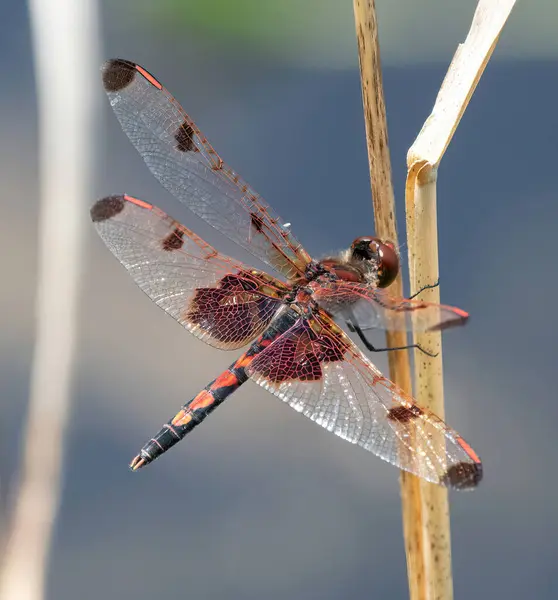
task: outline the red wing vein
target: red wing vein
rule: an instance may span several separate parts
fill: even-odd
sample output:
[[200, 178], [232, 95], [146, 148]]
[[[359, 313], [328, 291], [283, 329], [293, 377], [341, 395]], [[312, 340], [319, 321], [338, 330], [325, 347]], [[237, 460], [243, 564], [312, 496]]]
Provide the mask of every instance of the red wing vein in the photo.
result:
[[[98, 232], [108, 247], [125, 267], [137, 284], [151, 299], [192, 333], [210, 345], [223, 349], [235, 349], [241, 347], [259, 335], [272, 320], [287, 289], [282, 283], [267, 275], [249, 268], [218, 253], [200, 238], [155, 207], [127, 196], [101, 199], [92, 209], [92, 215]], [[119, 199], [118, 210], [107, 216], [106, 206], [109, 202], [114, 205]]]
[[[482, 470], [478, 457], [456, 432], [434, 414], [418, 406], [414, 400], [382, 375], [374, 365], [354, 346], [350, 340], [324, 313], [307, 321], [302, 319], [263, 351], [248, 368], [248, 374], [255, 382], [279, 397], [296, 410], [338, 436], [360, 446], [402, 469], [415, 474], [429, 481], [462, 489], [473, 487], [480, 481]], [[304, 351], [306, 357], [297, 359], [294, 365], [284, 357], [293, 358], [288, 349], [299, 345]], [[311, 365], [310, 369], [302, 369], [301, 365]]]
[[103, 65], [103, 81], [113, 109], [123, 129], [157, 179], [173, 194], [196, 214], [241, 246], [289, 278], [302, 274], [311, 259], [288, 229], [278, 224], [283, 222], [261, 198], [229, 167], [220, 158], [200, 131], [169, 92], [146, 77], [144, 70], [127, 61], [113, 60]]

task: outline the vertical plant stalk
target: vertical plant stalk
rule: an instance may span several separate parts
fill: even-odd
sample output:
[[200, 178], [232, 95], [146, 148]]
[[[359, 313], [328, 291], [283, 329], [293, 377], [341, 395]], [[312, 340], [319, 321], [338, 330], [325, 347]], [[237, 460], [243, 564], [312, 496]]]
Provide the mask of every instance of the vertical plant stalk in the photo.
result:
[[[499, 35], [516, 0], [480, 0], [466, 43], [459, 46], [438, 96], [434, 109], [408, 154], [408, 172], [406, 188], [407, 233], [411, 284], [412, 293], [438, 279], [437, 227], [436, 214], [436, 181], [437, 167], [496, 44]], [[444, 488], [423, 482], [412, 475], [402, 472], [401, 477], [402, 509], [410, 595], [411, 600], [451, 600], [453, 596], [448, 496]], [[397, 242], [394, 201], [381, 73], [377, 23], [373, 0], [354, 0], [354, 7], [376, 230], [377, 235]], [[440, 333], [414, 334], [414, 342], [440, 353], [436, 359], [427, 358], [422, 352], [414, 352], [418, 402], [444, 417], [441, 342]], [[394, 352], [389, 355], [390, 377], [404, 389], [411, 392], [409, 359], [406, 352]], [[405, 335], [387, 332], [387, 345], [405, 345]], [[424, 292], [424, 299], [439, 303], [439, 288]], [[393, 287], [393, 294], [402, 294], [401, 280], [399, 276]]]
[[[383, 89], [377, 21], [374, 0], [354, 0], [354, 7], [367, 143], [376, 235], [389, 240], [399, 246], [395, 216], [395, 206], [388, 141], [387, 122]], [[426, 598], [423, 557], [422, 522], [419, 479], [412, 474], [402, 471], [400, 477], [403, 526], [410, 596], [411, 600], [422, 600]], [[390, 378], [405, 391], [412, 393], [412, 382], [408, 351], [395, 351], [388, 353]], [[403, 346], [408, 343], [406, 334], [401, 331], [387, 331], [386, 336], [387, 347]], [[389, 290], [396, 296], [403, 296], [402, 276], [401, 272]]]
[[[409, 267], [412, 293], [438, 280], [438, 243], [436, 205], [436, 187], [438, 167], [497, 42], [501, 31], [516, 0], [480, 0], [466, 41], [458, 47], [438, 95], [433, 110], [407, 155], [406, 214]], [[422, 545], [425, 587], [428, 599], [452, 600], [453, 594], [451, 567], [451, 551], [448, 495], [445, 489], [426, 482], [420, 482]], [[444, 418], [441, 332], [415, 333], [413, 341], [439, 355], [432, 359], [415, 350], [416, 397], [418, 402]], [[440, 302], [440, 287], [422, 292], [421, 298], [430, 302]]]
[[[446, 489], [436, 485], [418, 482], [419, 492], [417, 500], [421, 504], [420, 511], [421, 518], [417, 525], [421, 529], [420, 536], [422, 543], [421, 551], [424, 568], [423, 578], [426, 598], [449, 600], [453, 597], [450, 524], [448, 494]], [[409, 262], [409, 267], [412, 293], [422, 288], [424, 281], [434, 282], [438, 281], [438, 270], [435, 172], [429, 170], [422, 162], [414, 166], [424, 191], [428, 190], [428, 202], [424, 196], [419, 211], [408, 202], [407, 209], [408, 245], [413, 237], [412, 249], [409, 249], [409, 261], [412, 253], [413, 263]], [[428, 357], [421, 352], [415, 352], [415, 396], [419, 404], [428, 407], [443, 419], [444, 415], [441, 332], [414, 333], [414, 341], [433, 353], [437, 353], [437, 357]], [[421, 299], [431, 302], [440, 303], [439, 287], [421, 292]], [[412, 197], [407, 190], [406, 199]]]
[[29, 402], [22, 440], [22, 457], [17, 482], [10, 494], [10, 510], [5, 533], [4, 554], [0, 574], [0, 600], [41, 600], [46, 596], [45, 585], [51, 539], [60, 499], [65, 434], [70, 408], [73, 359], [76, 336], [80, 277], [86, 208], [92, 193], [91, 187], [95, 132], [95, 74], [100, 63], [97, 6], [94, 0], [29, 0], [29, 7], [35, 67], [39, 115], [40, 212], [37, 298], [36, 303], [37, 328], [31, 376]]

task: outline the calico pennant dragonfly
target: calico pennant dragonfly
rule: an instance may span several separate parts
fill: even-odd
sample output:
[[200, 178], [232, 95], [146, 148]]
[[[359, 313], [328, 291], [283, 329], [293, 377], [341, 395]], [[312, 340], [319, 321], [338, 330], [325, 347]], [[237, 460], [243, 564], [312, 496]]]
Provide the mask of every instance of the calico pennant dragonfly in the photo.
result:
[[291, 233], [290, 228], [237, 173], [226, 165], [172, 95], [144, 68], [128, 60], [112, 59], [102, 66], [103, 85], [121, 126], [156, 178], [194, 213], [273, 269], [284, 281], [221, 254], [186, 227], [151, 204], [128, 195], [109, 196], [93, 204], [91, 218], [103, 241], [128, 271], [140, 288], [157, 304], [194, 335], [214, 347], [228, 351], [251, 345], [235, 362], [184, 406], [141, 450], [130, 465], [133, 471], [147, 465], [182, 439], [249, 378], [327, 430], [428, 481], [458, 489], [473, 489], [483, 477], [480, 458], [460, 435], [380, 373], [340, 327], [344, 322], [365, 341], [364, 329], [435, 330], [463, 324], [469, 315], [457, 308], [390, 296], [385, 289], [396, 277], [400, 261], [394, 245], [374, 237], [358, 237], [346, 252], [319, 261], [313, 260]]

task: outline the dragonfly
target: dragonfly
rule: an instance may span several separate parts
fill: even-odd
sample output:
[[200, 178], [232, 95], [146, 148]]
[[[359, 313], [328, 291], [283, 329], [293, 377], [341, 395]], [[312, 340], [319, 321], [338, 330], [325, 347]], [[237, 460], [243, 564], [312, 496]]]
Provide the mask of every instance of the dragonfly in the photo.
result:
[[291, 228], [219, 155], [173, 96], [153, 75], [135, 62], [112, 58], [101, 67], [104, 88], [120, 125], [159, 182], [195, 214], [269, 267], [274, 276], [220, 253], [200, 237], [154, 205], [127, 194], [111, 195], [95, 202], [90, 211], [93, 224], [107, 246], [149, 298], [197, 338], [218, 349], [233, 351], [248, 347], [239, 358], [182, 407], [143, 447], [129, 466], [135, 471], [146, 466], [180, 441], [245, 382], [251, 380], [336, 436], [362, 447], [395, 466], [433, 483], [460, 490], [474, 489], [482, 479], [482, 460], [459, 434], [383, 375], [343, 329], [344, 324], [374, 351], [364, 332], [373, 329], [433, 331], [465, 324], [469, 314], [458, 308], [390, 295], [387, 289], [399, 272], [399, 254], [393, 243], [371, 236], [359, 237], [341, 254], [314, 260], [293, 235]]

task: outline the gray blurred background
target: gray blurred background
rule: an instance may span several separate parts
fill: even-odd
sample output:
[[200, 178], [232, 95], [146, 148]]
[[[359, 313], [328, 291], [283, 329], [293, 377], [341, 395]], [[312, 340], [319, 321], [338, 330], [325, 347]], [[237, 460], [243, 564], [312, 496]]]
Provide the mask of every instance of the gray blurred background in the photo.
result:
[[[211, 600], [381, 598], [405, 598], [407, 589], [397, 470], [322, 430], [249, 382], [202, 426], [160, 461], [134, 475], [126, 465], [152, 433], [233, 359], [192, 338], [144, 296], [88, 226], [77, 365], [62, 501], [49, 571], [49, 600], [196, 598]], [[558, 401], [552, 377], [556, 367], [556, 256], [558, 125], [557, 4], [551, 0], [539, 0], [518, 5], [440, 167], [438, 188], [441, 301], [460, 306], [473, 314], [468, 327], [444, 335], [446, 418], [479, 452], [485, 465], [485, 480], [475, 493], [451, 495], [454, 584], [457, 598], [557, 599], [558, 486], [556, 482]], [[247, 12], [248, 2], [119, 1], [103, 3], [104, 58], [123, 57], [144, 65], [173, 92], [220, 153], [291, 225], [296, 235], [315, 256], [339, 249], [373, 228], [352, 3], [327, 1], [268, 3]], [[0, 475], [3, 499], [17, 467], [33, 347], [38, 225], [37, 116], [28, 16], [24, 2], [5, 3], [0, 28], [0, 182], [0, 265], [2, 280], [0, 320]], [[406, 152], [430, 111], [457, 42], [464, 41], [476, 3], [435, 0], [411, 3], [379, 0], [378, 5], [389, 132], [400, 228], [404, 225], [403, 202]], [[104, 98], [98, 72], [92, 72], [102, 101], [101, 136], [97, 175], [90, 199], [123, 191], [157, 204], [227, 253], [234, 250], [176, 201], [156, 182], [124, 135]], [[48, 437], [48, 424], [37, 435]]]

